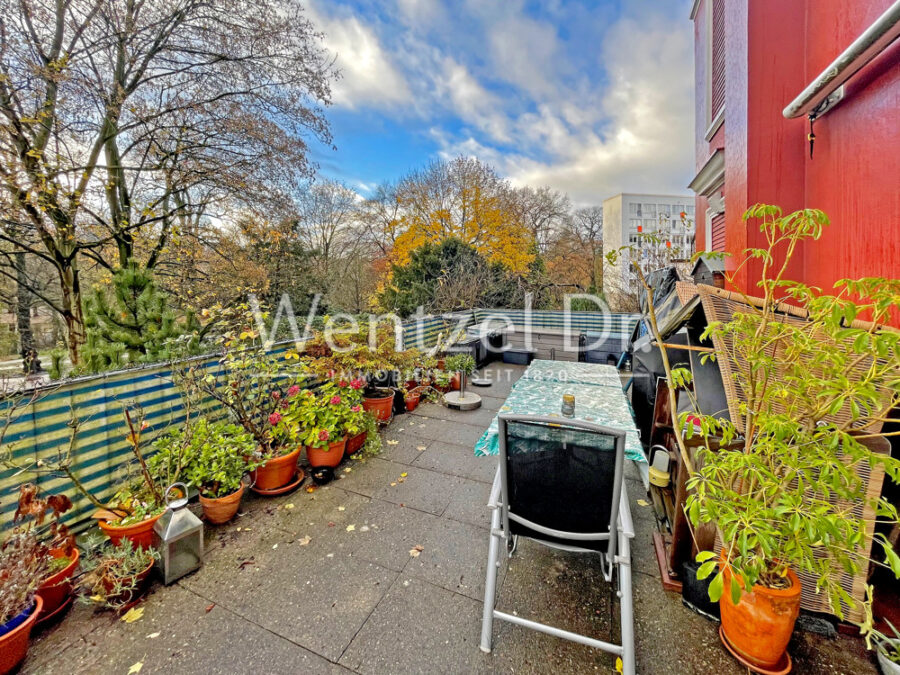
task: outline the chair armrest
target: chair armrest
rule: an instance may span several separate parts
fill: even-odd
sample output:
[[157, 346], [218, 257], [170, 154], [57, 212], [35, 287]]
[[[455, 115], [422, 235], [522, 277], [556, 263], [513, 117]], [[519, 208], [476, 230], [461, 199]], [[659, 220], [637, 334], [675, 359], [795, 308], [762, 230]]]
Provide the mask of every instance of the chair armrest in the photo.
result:
[[618, 516], [619, 526], [622, 534], [629, 538], [634, 538], [635, 534], [627, 491], [626, 485], [626, 481], [623, 480], [622, 484]]
[[489, 509], [498, 509], [501, 496], [501, 477], [499, 463], [498, 465], [492, 485], [491, 491], [488, 503]]

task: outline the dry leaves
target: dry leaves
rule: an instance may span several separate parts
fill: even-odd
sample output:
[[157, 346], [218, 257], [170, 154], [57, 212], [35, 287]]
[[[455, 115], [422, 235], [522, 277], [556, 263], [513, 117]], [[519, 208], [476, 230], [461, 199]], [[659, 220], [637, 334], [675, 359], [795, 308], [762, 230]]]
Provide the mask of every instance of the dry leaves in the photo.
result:
[[155, 633], [148, 634], [146, 637], [149, 639], [153, 639], [160, 636], [160, 632], [153, 632]]
[[646, 507], [647, 506], [649, 506], [649, 502], [643, 499], [638, 499], [637, 502], [638, 505]]
[[141, 619], [144, 613], [144, 608], [130, 608], [121, 618], [122, 621], [129, 624], [133, 623]]
[[297, 540], [300, 545], [303, 546], [307, 546], [311, 542], [311, 538], [308, 534], [302, 538]]
[[417, 446], [415, 450], [422, 451], [426, 450], [426, 446]]
[[397, 440], [388, 440], [385, 442], [389, 445], [396, 445], [400, 442]]
[[140, 672], [143, 666], [143, 662], [135, 662], [129, 669], [127, 675], [135, 675]]
[[354, 524], [351, 524], [346, 527], [346, 531], [349, 532], [355, 531], [356, 528]]
[[409, 552], [410, 556], [415, 558], [420, 556], [421, 552], [424, 551], [424, 547], [421, 545], [415, 545]]
[[292, 503], [287, 503], [289, 504], [285, 504], [284, 507], [287, 510], [289, 510], [294, 508], [294, 504]]

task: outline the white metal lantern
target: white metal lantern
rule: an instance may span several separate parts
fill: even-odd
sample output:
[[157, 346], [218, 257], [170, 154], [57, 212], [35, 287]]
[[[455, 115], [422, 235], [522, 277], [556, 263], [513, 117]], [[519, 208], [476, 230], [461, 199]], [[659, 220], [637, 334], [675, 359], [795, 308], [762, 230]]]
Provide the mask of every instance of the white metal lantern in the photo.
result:
[[[164, 583], [168, 584], [200, 567], [203, 556], [203, 522], [187, 508], [188, 500], [188, 489], [184, 483], [175, 483], [167, 488], [165, 495], [167, 508], [154, 525], [157, 547], [160, 553], [160, 560], [158, 564], [163, 575]], [[180, 488], [183, 496], [169, 503], [169, 493], [176, 487]]]

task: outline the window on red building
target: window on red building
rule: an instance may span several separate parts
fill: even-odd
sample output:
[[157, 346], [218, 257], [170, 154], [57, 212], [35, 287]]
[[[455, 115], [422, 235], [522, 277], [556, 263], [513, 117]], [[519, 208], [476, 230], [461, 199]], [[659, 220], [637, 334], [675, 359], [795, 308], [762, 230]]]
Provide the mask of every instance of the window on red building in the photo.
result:
[[712, 0], [711, 16], [710, 97], [710, 121], [714, 120], [724, 107], [725, 97], [725, 38], [724, 34], [725, 22], [725, 0]]

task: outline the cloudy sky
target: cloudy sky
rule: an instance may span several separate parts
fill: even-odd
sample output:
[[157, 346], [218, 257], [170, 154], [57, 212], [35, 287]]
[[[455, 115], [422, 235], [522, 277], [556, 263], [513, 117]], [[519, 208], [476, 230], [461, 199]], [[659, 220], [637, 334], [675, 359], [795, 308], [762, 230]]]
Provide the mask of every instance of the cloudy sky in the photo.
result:
[[364, 193], [381, 180], [392, 180], [436, 156], [476, 155], [519, 184], [548, 185], [568, 193], [576, 204], [592, 204], [620, 191], [683, 192], [693, 175], [693, 92], [692, 35], [688, 0], [545, 0], [539, 3], [516, 0], [312, 0], [306, 3], [310, 17], [321, 31], [343, 75], [333, 88], [334, 105], [329, 109], [337, 150], [318, 148], [315, 158], [324, 175], [339, 178]]

